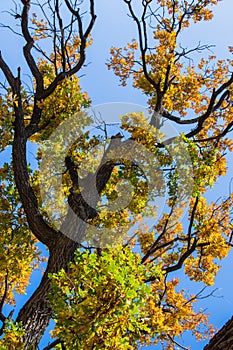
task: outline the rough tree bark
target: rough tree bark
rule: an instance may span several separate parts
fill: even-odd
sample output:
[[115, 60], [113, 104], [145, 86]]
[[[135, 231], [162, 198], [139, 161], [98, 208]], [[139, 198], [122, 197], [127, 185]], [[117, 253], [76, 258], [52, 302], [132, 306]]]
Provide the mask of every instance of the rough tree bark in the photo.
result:
[[233, 349], [233, 316], [215, 335], [210, 341], [204, 348], [204, 350], [229, 350]]
[[40, 284], [34, 293], [20, 311], [18, 315], [17, 320], [22, 322], [24, 330], [26, 331], [23, 340], [25, 345], [25, 349], [27, 349], [27, 346], [32, 345], [37, 346], [47, 327], [52, 316], [52, 311], [48, 304], [47, 297], [47, 293], [51, 291], [50, 281], [47, 274], [57, 272], [62, 268], [67, 268], [68, 262], [72, 260], [73, 254], [77, 244], [59, 233], [57, 239], [53, 241], [54, 249], [50, 248], [50, 255], [47, 267]]

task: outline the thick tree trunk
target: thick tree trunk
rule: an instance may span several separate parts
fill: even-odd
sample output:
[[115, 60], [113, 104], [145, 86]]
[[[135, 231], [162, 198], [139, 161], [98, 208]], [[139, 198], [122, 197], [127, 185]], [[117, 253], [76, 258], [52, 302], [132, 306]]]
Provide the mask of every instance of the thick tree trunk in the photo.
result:
[[[13, 163], [15, 180], [24, 209], [26, 213], [29, 226], [34, 235], [49, 248], [50, 255], [47, 268], [39, 286], [31, 297], [18, 313], [17, 321], [22, 323], [25, 334], [23, 338], [25, 349], [32, 345], [37, 346], [39, 343], [48, 325], [53, 313], [48, 303], [47, 295], [51, 290], [50, 281], [48, 277], [48, 273], [55, 273], [63, 268], [66, 269], [69, 263], [73, 258], [75, 250], [83, 240], [85, 233], [87, 220], [95, 217], [97, 213], [95, 209], [98, 201], [98, 197], [105, 186], [111, 175], [114, 165], [107, 157], [107, 151], [97, 171], [96, 177], [92, 176], [91, 180], [84, 184], [85, 190], [82, 191], [84, 198], [71, 189], [68, 201], [70, 207], [66, 218], [59, 232], [49, 226], [40, 211], [37, 198], [31, 185], [27, 166], [26, 153], [27, 138], [24, 123], [23, 113], [19, 97], [19, 106], [16, 111], [15, 128], [15, 132], [13, 146]], [[110, 140], [109, 150], [116, 149], [121, 142], [120, 138]], [[72, 161], [68, 159], [67, 167], [70, 172], [73, 183], [75, 182], [75, 175], [72, 171]], [[90, 201], [91, 206], [84, 201], [86, 197]], [[20, 81], [18, 81], [18, 90], [20, 86]], [[97, 187], [97, 191], [92, 191]], [[20, 96], [19, 90], [17, 95]]]
[[51, 288], [50, 281], [48, 277], [48, 273], [54, 273], [58, 272], [62, 268], [67, 268], [67, 264], [72, 260], [74, 252], [77, 247], [77, 243], [58, 233], [58, 238], [56, 242], [54, 242], [54, 249], [51, 251], [47, 267], [40, 284], [34, 293], [20, 311], [17, 318], [18, 323], [21, 320], [25, 333], [23, 340], [26, 349], [31, 345], [38, 346], [39, 343], [48, 325], [53, 313], [49, 306], [47, 296], [48, 292], [51, 292]]
[[215, 335], [211, 340], [204, 348], [204, 350], [232, 350], [233, 348], [233, 316]]

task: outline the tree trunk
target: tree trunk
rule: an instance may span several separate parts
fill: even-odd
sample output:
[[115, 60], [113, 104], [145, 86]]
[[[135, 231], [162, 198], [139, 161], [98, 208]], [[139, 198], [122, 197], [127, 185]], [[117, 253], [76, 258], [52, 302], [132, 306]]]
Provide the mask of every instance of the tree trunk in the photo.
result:
[[[58, 233], [45, 222], [38, 207], [38, 202], [31, 186], [27, 169], [26, 152], [26, 141], [22, 125], [18, 124], [18, 128], [15, 134], [13, 152], [15, 179], [16, 183], [27, 217], [30, 228], [37, 238], [49, 248], [50, 255], [47, 267], [40, 284], [33, 294], [20, 311], [17, 318], [17, 322], [21, 322], [25, 333], [23, 340], [26, 349], [33, 345], [37, 347], [46, 329], [53, 314], [53, 312], [49, 305], [47, 295], [51, 290], [50, 278], [48, 277], [49, 273], [55, 273], [59, 271], [63, 268], [66, 270], [69, 262], [73, 260], [75, 250], [85, 238], [85, 233], [88, 219], [91, 219], [98, 215], [95, 209], [98, 201], [98, 197], [108, 181], [111, 175], [114, 165], [107, 157], [107, 151], [94, 177], [83, 183], [84, 189], [81, 194], [76, 194], [72, 187], [68, 199], [69, 206], [67, 215]], [[121, 142], [121, 138], [111, 140], [108, 150], [117, 148]], [[73, 183], [75, 179], [71, 169], [73, 165], [71, 160], [67, 159], [66, 164], [69, 171], [71, 172]], [[91, 205], [86, 203], [85, 198]]]
[[46, 329], [53, 314], [52, 310], [49, 306], [47, 296], [48, 292], [51, 292], [51, 287], [50, 280], [48, 276], [49, 273], [54, 273], [58, 272], [62, 268], [66, 269], [68, 263], [73, 259], [74, 252], [77, 247], [77, 243], [69, 239], [61, 234], [58, 234], [58, 238], [56, 242], [54, 242], [54, 248], [55, 249], [51, 250], [49, 259], [47, 267], [40, 284], [34, 293], [20, 311], [17, 318], [17, 322], [21, 321], [25, 332], [23, 339], [24, 344], [26, 350], [30, 345], [38, 346], [39, 343]]
[[233, 348], [233, 315], [232, 318], [221, 328], [204, 348], [204, 350], [232, 350]]

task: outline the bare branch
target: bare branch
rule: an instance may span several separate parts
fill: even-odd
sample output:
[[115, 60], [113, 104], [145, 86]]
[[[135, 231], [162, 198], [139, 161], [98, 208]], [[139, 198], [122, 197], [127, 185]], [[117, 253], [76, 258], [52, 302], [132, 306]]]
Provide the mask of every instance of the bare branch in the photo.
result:
[[175, 342], [174, 338], [172, 338], [168, 333], [167, 335], [168, 338], [171, 342], [172, 340], [172, 344], [173, 343], [178, 346], [180, 346], [178, 347], [184, 350], [188, 350], [190, 349], [182, 345], [176, 341]]
[[12, 33], [18, 36], [23, 37], [23, 35], [12, 28], [11, 26], [3, 24], [4, 23], [0, 23], [0, 27], [3, 28], [9, 29]]
[[87, 40], [89, 35], [90, 34], [93, 27], [96, 19], [96, 15], [94, 9], [94, 0], [90, 0], [90, 12], [91, 18], [89, 23], [85, 32], [84, 33], [82, 21], [79, 11], [74, 9], [69, 1], [70, 0], [65, 0], [65, 3], [70, 12], [74, 15], [77, 20], [78, 24], [80, 40], [80, 42], [81, 40], [79, 56], [80, 55], [78, 62], [73, 67], [58, 74], [54, 80], [42, 93], [38, 95], [38, 98], [43, 99], [44, 99], [53, 93], [57, 86], [59, 82], [75, 74], [82, 68], [85, 61], [86, 57], [85, 53]]
[[16, 92], [16, 80], [8, 65], [6, 63], [2, 57], [1, 50], [0, 53], [0, 67], [8, 82], [13, 91], [14, 95]]
[[[142, 23], [142, 27], [141, 28], [141, 23], [139, 19], [136, 15], [131, 4], [131, 0], [124, 0], [128, 7], [131, 15], [133, 19], [136, 23], [138, 32], [139, 40], [139, 44], [141, 55], [143, 71], [145, 77], [148, 81], [155, 89], [157, 93], [158, 99], [158, 101], [161, 94], [159, 87], [159, 84], [154, 81], [149, 74], [147, 68], [146, 57], [146, 53], [148, 49], [147, 40], [146, 22], [145, 21], [146, 10], [148, 5], [148, 3], [145, 4], [144, 7], [143, 13], [141, 19]], [[159, 106], [156, 110], [160, 110], [160, 106], [159, 103], [157, 103]]]
[[65, 43], [64, 32], [63, 23], [62, 19], [60, 15], [59, 4], [59, 0], [56, 0], [55, 7], [55, 12], [57, 16], [60, 30], [61, 36], [61, 48], [62, 64], [63, 72], [65, 72], [66, 68], [66, 60], [65, 47]]
[[154, 253], [157, 249], [157, 246], [160, 241], [165, 234], [166, 233], [168, 224], [170, 219], [172, 215], [174, 210], [174, 206], [172, 206], [169, 214], [164, 225], [163, 229], [161, 233], [156, 240], [149, 249], [147, 253], [146, 253], [142, 259], [142, 263], [143, 263], [147, 260], [150, 255]]
[[193, 207], [190, 219], [188, 230], [188, 249], [190, 248], [191, 242], [191, 236], [192, 228], [194, 221], [196, 211], [199, 199], [199, 197], [197, 196]]
[[43, 92], [44, 88], [43, 83], [43, 78], [39, 70], [31, 53], [31, 50], [34, 44], [34, 41], [29, 32], [28, 25], [28, 18], [30, 7], [30, 0], [22, 0], [20, 1], [24, 4], [23, 9], [21, 17], [22, 18], [21, 23], [21, 27], [22, 33], [26, 41], [26, 44], [23, 49], [25, 58], [34, 78], [36, 79], [37, 87], [37, 92]]
[[198, 122], [201, 118], [202, 117], [198, 117], [190, 119], [182, 119], [179, 117], [177, 117], [166, 111], [163, 111], [162, 113], [162, 117], [163, 117], [169, 120], [176, 122], [178, 124], [184, 125], [189, 124], [193, 124]]

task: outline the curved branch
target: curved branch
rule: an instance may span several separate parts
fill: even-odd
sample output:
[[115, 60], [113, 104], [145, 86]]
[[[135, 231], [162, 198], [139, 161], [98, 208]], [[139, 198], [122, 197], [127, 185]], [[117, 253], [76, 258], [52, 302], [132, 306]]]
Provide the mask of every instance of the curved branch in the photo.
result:
[[30, 68], [32, 74], [36, 81], [37, 87], [37, 92], [42, 92], [44, 89], [43, 81], [43, 77], [39, 70], [31, 53], [31, 50], [34, 44], [34, 41], [29, 32], [28, 25], [28, 18], [30, 7], [30, 0], [21, 0], [24, 6], [23, 9], [21, 17], [21, 28], [23, 36], [26, 40], [26, 44], [23, 49], [24, 55], [29, 68]]
[[65, 41], [64, 32], [63, 23], [62, 19], [60, 15], [59, 4], [59, 0], [56, 0], [55, 6], [55, 10], [58, 20], [60, 30], [61, 34], [61, 48], [62, 64], [62, 68], [64, 72], [66, 69], [66, 63], [65, 46]]
[[56, 238], [56, 231], [49, 226], [43, 218], [38, 205], [38, 201], [31, 186], [30, 181], [26, 156], [27, 136], [24, 124], [24, 114], [22, 105], [20, 87], [21, 87], [20, 74], [20, 70], [18, 70], [19, 75], [17, 79], [17, 88], [16, 92], [17, 98], [17, 103], [14, 104], [15, 116], [14, 128], [15, 130], [13, 142], [12, 152], [13, 156], [13, 165], [15, 182], [26, 214], [28, 223], [30, 228], [35, 236], [44, 244], [49, 247], [53, 239]]
[[16, 115], [15, 126], [15, 135], [13, 143], [13, 159], [14, 175], [16, 184], [27, 218], [28, 223], [30, 228], [35, 236], [44, 244], [49, 247], [53, 239], [56, 238], [56, 231], [49, 226], [44, 220], [39, 208], [37, 199], [30, 184], [26, 156], [26, 145], [27, 139], [25, 134], [25, 130], [21, 128]]
[[[185, 135], [188, 138], [192, 137], [198, 134], [202, 129], [204, 122], [208, 119], [212, 112], [217, 110], [217, 109], [221, 107], [222, 102], [228, 97], [230, 91], [226, 90], [233, 82], [233, 74], [232, 72], [231, 76], [228, 81], [221, 85], [217, 90], [213, 89], [212, 95], [206, 112], [199, 118], [197, 127], [193, 130]], [[218, 102], [216, 102], [216, 98], [223, 93]]]
[[230, 132], [232, 131], [233, 123], [233, 122], [232, 122], [228, 124], [224, 130], [220, 133], [218, 135], [203, 139], [198, 139], [193, 141], [197, 143], [202, 142], [212, 141], [214, 140], [218, 141], [225, 136]]
[[0, 53], [0, 68], [5, 76], [9, 84], [12, 89], [14, 94], [16, 93], [16, 80], [8, 65], [7, 65], [5, 61], [2, 57], [1, 50]]
[[184, 124], [182, 125], [186, 124], [185, 125], [197, 123], [201, 118], [201, 116], [199, 117], [194, 118], [190, 119], [182, 119], [179, 117], [174, 116], [170, 113], [167, 111], [163, 111], [162, 113], [162, 117], [163, 117], [171, 121], [173, 121], [178, 124]]
[[181, 268], [186, 259], [194, 252], [197, 246], [197, 239], [195, 238], [191, 247], [189, 248], [187, 248], [186, 252], [181, 256], [179, 260], [175, 265], [171, 266], [168, 267], [163, 270], [167, 273], [169, 273], [175, 271]]
[[[134, 12], [134, 11], [131, 4], [131, 0], [124, 0], [124, 1], [128, 6], [131, 15], [137, 26], [139, 39], [139, 44], [141, 55], [143, 72], [145, 77], [150, 84], [155, 88], [158, 97], [158, 101], [161, 93], [159, 86], [151, 77], [148, 72], [147, 68], [146, 57], [146, 52], [148, 48], [147, 41], [147, 35], [145, 19], [146, 11], [148, 5], [147, 1], [144, 7], [144, 8], [141, 20], [142, 22], [142, 27], [139, 19]], [[155, 109], [158, 110], [159, 108]]]

